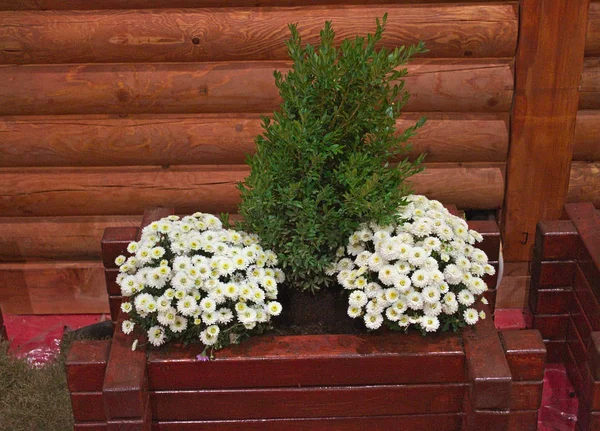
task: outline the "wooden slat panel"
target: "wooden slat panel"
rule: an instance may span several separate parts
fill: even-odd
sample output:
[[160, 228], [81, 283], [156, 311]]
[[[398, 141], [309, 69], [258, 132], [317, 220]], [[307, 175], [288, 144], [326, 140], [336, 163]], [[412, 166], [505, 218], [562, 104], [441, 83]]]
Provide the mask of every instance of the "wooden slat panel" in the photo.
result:
[[600, 56], [600, 3], [591, 1], [588, 16], [589, 14], [585, 44], [585, 55], [589, 57], [596, 56]]
[[[202, 353], [202, 346], [175, 347], [149, 352], [147, 365], [150, 388], [154, 390], [219, 389], [279, 387], [306, 387], [391, 384], [454, 383], [466, 382], [465, 358], [460, 337], [456, 334], [446, 334], [425, 339], [416, 333], [402, 335], [389, 333], [374, 335], [321, 335], [256, 337], [239, 345], [231, 346], [217, 352], [214, 360], [207, 362], [199, 361], [195, 358]], [[273, 375], [279, 376], [275, 381]]]
[[310, 430], [315, 431], [362, 431], [366, 429], [377, 430], [421, 430], [452, 431], [460, 429], [463, 414], [427, 414], [425, 415], [376, 416], [339, 418], [289, 419], [226, 420], [220, 421], [162, 421], [153, 423], [152, 431], [284, 431]]
[[0, 217], [0, 262], [13, 261], [50, 260], [84, 260], [88, 259], [96, 260], [101, 258], [100, 242], [105, 227], [124, 227], [139, 226], [142, 216], [67, 216], [65, 217]]
[[[106, 292], [102, 263], [98, 262], [57, 262], [12, 264], [8, 263], [0, 264], [0, 301], [3, 305], [4, 312], [9, 313], [53, 314], [104, 313], [108, 312], [108, 300]], [[24, 309], [23, 304], [29, 304], [29, 309]]]
[[310, 388], [283, 388], [228, 390], [176, 391], [151, 392], [153, 420], [202, 420], [237, 419], [284, 418], [340, 417], [351, 416], [370, 416], [398, 414], [452, 413], [460, 412], [466, 384], [401, 385], [328, 387]]
[[326, 20], [331, 21], [336, 31], [336, 42], [361, 34], [374, 33], [375, 19], [388, 13], [388, 26], [381, 44], [390, 47], [414, 44], [424, 41], [429, 51], [426, 55], [433, 58], [458, 57], [512, 57], [515, 51], [517, 36], [517, 14], [514, 5], [441, 5], [334, 6], [305, 6], [297, 8], [244, 8], [143, 10], [121, 11], [0, 12], [0, 64], [24, 64], [144, 62], [282, 60], [289, 59], [285, 42], [289, 37], [288, 23], [296, 22], [304, 42], [318, 46], [320, 32]]
[[581, 77], [579, 101], [579, 109], [588, 110], [600, 109], [600, 57], [591, 57], [589, 58], [585, 58]]
[[[280, 100], [272, 74], [274, 69], [287, 71], [289, 62], [257, 62], [177, 63], [131, 64], [47, 65], [0, 66], [0, 95], [3, 102], [0, 106], [0, 115], [39, 114], [68, 114], [209, 113], [270, 112], [278, 108]], [[513, 82], [511, 60], [501, 59], [426, 60], [422, 59], [408, 65], [409, 75], [405, 80], [407, 89], [413, 94], [406, 107], [406, 111], [508, 112], [511, 103]]]
[[[246, 156], [255, 152], [254, 139], [262, 130], [259, 114], [227, 114], [198, 116], [193, 114], [136, 115], [125, 118], [102, 115], [72, 116], [0, 117], [0, 167], [35, 166], [104, 166], [127, 165], [225, 164], [245, 164]], [[428, 113], [406, 113], [397, 122], [398, 131], [403, 131], [423, 115], [427, 117], [427, 122], [411, 140], [412, 145], [411, 158], [427, 152], [427, 162], [505, 162], [508, 149], [508, 114]]]
[[575, 132], [575, 138], [573, 160], [578, 161], [600, 161], [600, 111], [590, 111], [578, 111]]
[[[229, 0], [225, 3], [221, 0], [0, 0], [0, 10], [86, 10], [109, 9], [134, 9], [175, 8], [222, 7], [271, 6], [301, 6], [306, 4], [306, 0]], [[314, 0], [310, 3], [315, 5], [344, 4], [360, 5], [365, 4], [421, 4], [438, 3], [442, 0]], [[444, 0], [444, 3], [497, 3], [499, 0]], [[504, 3], [516, 4], [516, 0]]]
[[574, 162], [571, 166], [571, 171], [568, 196], [568, 202], [589, 202], [593, 203], [595, 207], [600, 207], [600, 162]]
[[536, 223], [541, 220], [552, 220], [560, 217], [567, 195], [569, 176], [569, 167], [572, 159], [575, 122], [579, 96], [579, 87], [584, 53], [585, 26], [590, 0], [532, 0], [521, 3], [519, 45], [516, 56], [515, 95], [512, 117], [511, 142], [507, 170], [507, 181], [502, 224], [503, 228], [504, 258], [508, 261], [527, 261], [531, 259]]
[[[154, 167], [94, 168], [29, 168], [25, 169], [7, 168], [0, 171], [0, 212], [7, 216], [35, 215], [39, 216], [123, 214], [138, 214], [146, 208], [160, 205], [174, 207], [180, 214], [198, 211], [217, 213], [222, 212], [236, 213], [239, 194], [235, 185], [249, 173], [246, 166], [232, 165], [227, 167], [219, 166], [182, 166], [165, 169]], [[498, 208], [502, 202], [503, 188], [502, 164], [431, 164], [427, 170], [411, 178], [415, 191], [446, 203], [453, 203], [462, 208]]]

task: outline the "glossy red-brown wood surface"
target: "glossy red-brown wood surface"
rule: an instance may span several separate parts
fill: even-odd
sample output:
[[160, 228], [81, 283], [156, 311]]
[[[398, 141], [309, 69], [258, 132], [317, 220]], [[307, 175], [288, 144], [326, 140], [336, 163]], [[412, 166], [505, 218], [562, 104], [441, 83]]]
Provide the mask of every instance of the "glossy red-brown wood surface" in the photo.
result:
[[578, 266], [576, 270], [573, 287], [576, 296], [591, 326], [592, 330], [596, 331], [600, 330], [600, 305], [598, 302], [598, 293], [593, 291], [591, 287], [579, 266]]
[[531, 274], [533, 282], [540, 287], [560, 287], [571, 286], [574, 272], [575, 270], [575, 261], [541, 261], [534, 259], [532, 262]]
[[[153, 420], [214, 420], [237, 419], [282, 418], [304, 418], [389, 415], [439, 413], [453, 413], [461, 411], [466, 384], [430, 384], [428, 385], [392, 385], [295, 388], [276, 388], [256, 389], [155, 391], [151, 393]], [[277, 374], [272, 374], [274, 381]]]
[[106, 431], [107, 427], [106, 423], [100, 422], [90, 422], [84, 423], [86, 422], [80, 423], [75, 423], [74, 426], [74, 431]]
[[577, 257], [579, 242], [578, 232], [572, 222], [568, 220], [555, 220], [553, 221], [542, 221], [538, 223], [536, 232], [535, 245], [536, 253], [538, 253], [537, 257], [542, 260], [572, 260]]
[[[467, 327], [462, 330], [465, 351], [467, 362], [468, 376], [470, 383], [470, 399], [474, 409], [489, 409], [508, 410], [510, 406], [512, 376], [504, 352], [492, 319], [488, 318], [479, 321], [477, 325]], [[483, 308], [488, 311], [490, 317], [489, 309]]]
[[546, 356], [546, 352], [541, 335], [537, 330], [507, 330], [498, 332], [506, 355], [506, 359], [514, 381], [539, 381], [543, 379], [544, 367]]
[[139, 233], [139, 227], [107, 227], [104, 231], [101, 241], [103, 261], [105, 268], [116, 268], [115, 259], [120, 255], [127, 255], [127, 246], [131, 241], [135, 241]]
[[538, 289], [531, 289], [529, 296], [529, 306], [531, 311], [535, 314], [563, 314], [569, 312], [569, 306], [572, 301], [573, 294], [573, 288], [569, 286], [569, 287], [548, 288]]
[[465, 415], [461, 430], [462, 431], [479, 431], [483, 430], [490, 431], [503, 431], [507, 430], [510, 418], [510, 411], [507, 409], [476, 409], [473, 405], [472, 400], [467, 392], [464, 402], [464, 407]]
[[538, 431], [538, 409], [532, 410], [511, 411], [508, 426], [507, 431]]
[[205, 362], [195, 359], [203, 350], [197, 345], [181, 348], [170, 348], [149, 352], [148, 367], [150, 386], [152, 390], [227, 388], [255, 388], [268, 387], [370, 384], [459, 383], [466, 381], [465, 368], [465, 357], [460, 336], [449, 334], [424, 338], [419, 334], [393, 334], [276, 336], [255, 337], [239, 345], [226, 348], [215, 353], [215, 359]]
[[564, 340], [566, 336], [567, 327], [569, 319], [569, 314], [553, 314], [551, 315], [535, 315], [533, 319], [533, 327], [537, 329], [545, 340]]
[[109, 353], [110, 345], [110, 340], [79, 340], [74, 342], [69, 350], [65, 363], [67, 377], [68, 387], [71, 392], [88, 392], [101, 391]]
[[103, 396], [102, 392], [71, 392], [71, 403], [73, 411], [73, 417], [76, 422], [99, 422], [106, 421], [103, 400]]
[[461, 413], [437, 414], [388, 416], [352, 417], [334, 418], [330, 417], [297, 419], [277, 419], [206, 421], [162, 421], [153, 423], [152, 431], [296, 431], [300, 430], [323, 431], [362, 431], [366, 429], [373, 430], [423, 430], [456, 431], [460, 429], [463, 417]]
[[510, 410], [512, 415], [512, 411], [527, 410], [536, 410], [540, 408], [542, 398], [543, 380], [537, 381], [515, 381], [512, 383], [511, 402]]

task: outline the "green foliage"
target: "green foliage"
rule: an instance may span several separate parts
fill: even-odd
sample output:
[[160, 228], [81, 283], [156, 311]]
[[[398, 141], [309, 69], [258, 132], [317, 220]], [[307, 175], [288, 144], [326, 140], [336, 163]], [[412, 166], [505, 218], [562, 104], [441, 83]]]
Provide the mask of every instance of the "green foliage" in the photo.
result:
[[423, 44], [391, 50], [384, 48], [376, 49], [376, 44], [381, 40], [387, 17], [383, 16], [374, 34], [343, 41], [339, 49], [334, 46], [334, 31], [329, 21], [325, 23], [319, 47], [303, 46], [296, 25], [290, 25], [291, 37], [286, 44], [294, 67], [285, 75], [278, 71], [274, 73], [276, 84], [283, 99], [280, 111], [274, 113], [273, 119], [263, 118], [263, 134], [256, 138], [257, 152], [248, 162], [252, 172], [240, 186], [242, 198], [240, 212], [245, 218], [242, 228], [260, 235], [262, 244], [276, 252], [289, 284], [297, 288], [314, 290], [332, 283], [333, 279], [324, 273], [334, 259], [337, 250], [361, 222], [373, 220], [384, 225], [393, 222], [397, 209], [404, 204], [403, 197], [410, 192], [403, 180], [420, 171], [421, 158], [414, 162], [405, 160], [395, 165], [388, 164], [391, 158], [407, 151], [406, 142], [424, 122], [424, 118], [400, 134], [396, 133], [395, 122], [409, 96], [401, 79], [408, 71], [398, 68], [407, 62], [411, 56], [425, 51]]

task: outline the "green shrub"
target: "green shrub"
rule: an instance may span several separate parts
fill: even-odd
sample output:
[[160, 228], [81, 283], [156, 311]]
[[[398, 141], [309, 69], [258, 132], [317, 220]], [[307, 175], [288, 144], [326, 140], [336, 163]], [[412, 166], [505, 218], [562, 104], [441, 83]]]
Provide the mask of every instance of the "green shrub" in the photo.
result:
[[407, 151], [406, 142], [423, 123], [423, 118], [403, 133], [396, 133], [395, 122], [409, 96], [401, 79], [407, 72], [399, 67], [407, 62], [411, 56], [425, 51], [423, 44], [391, 50], [386, 48], [376, 49], [376, 44], [382, 39], [387, 16], [384, 16], [375, 33], [342, 42], [339, 49], [334, 46], [334, 31], [329, 21], [325, 23], [319, 47], [303, 46], [296, 25], [290, 25], [291, 37], [286, 43], [293, 65], [287, 75], [277, 71], [273, 74], [283, 102], [271, 119], [263, 117], [263, 134], [256, 138], [257, 152], [248, 162], [252, 172], [239, 186], [242, 198], [240, 212], [244, 217], [243, 228], [259, 235], [264, 245], [277, 253], [290, 286], [314, 291], [333, 282], [324, 272], [334, 259], [337, 250], [362, 221], [372, 220], [382, 224], [391, 223], [409, 190], [404, 183], [406, 178], [420, 171], [421, 159], [390, 164], [390, 159]]

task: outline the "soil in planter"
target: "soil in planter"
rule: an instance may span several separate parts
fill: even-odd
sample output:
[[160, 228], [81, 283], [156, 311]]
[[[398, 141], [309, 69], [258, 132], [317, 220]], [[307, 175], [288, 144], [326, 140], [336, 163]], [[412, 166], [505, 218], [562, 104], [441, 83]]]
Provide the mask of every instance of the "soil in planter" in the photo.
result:
[[280, 292], [279, 299], [283, 307], [283, 313], [273, 321], [273, 329], [268, 334], [283, 335], [335, 334], [356, 334], [365, 332], [361, 319], [351, 319], [347, 314], [347, 300], [341, 292], [329, 289], [322, 289], [313, 294], [309, 292], [303, 292], [296, 289], [283, 287]]

